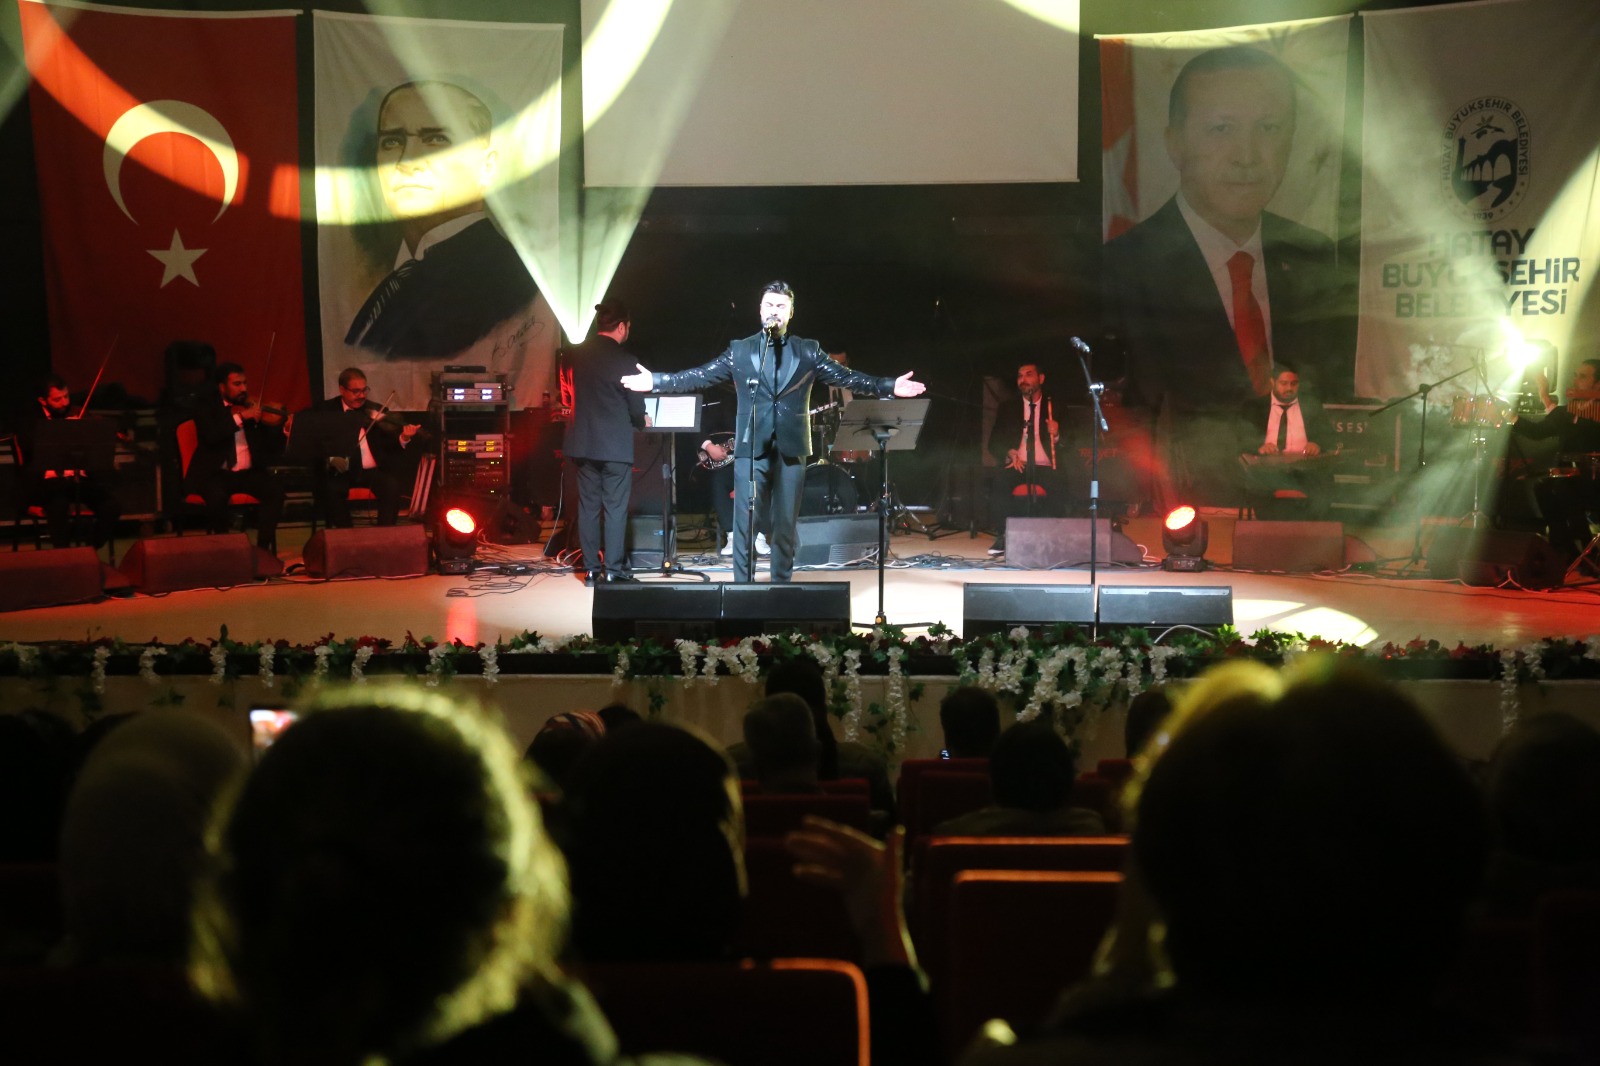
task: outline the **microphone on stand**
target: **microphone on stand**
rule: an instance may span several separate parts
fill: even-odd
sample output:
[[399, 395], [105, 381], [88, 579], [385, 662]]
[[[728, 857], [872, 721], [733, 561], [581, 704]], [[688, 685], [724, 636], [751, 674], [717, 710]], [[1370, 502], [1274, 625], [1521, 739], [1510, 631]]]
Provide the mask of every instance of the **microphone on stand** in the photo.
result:
[[1078, 336], [1072, 336], [1069, 341], [1071, 346], [1080, 352], [1086, 355], [1092, 354], [1090, 346]]
[[1109, 432], [1109, 426], [1099, 405], [1099, 397], [1104, 389], [1104, 385], [1093, 380], [1087, 361], [1084, 357], [1092, 354], [1090, 346], [1078, 336], [1069, 337], [1069, 345], [1079, 353], [1080, 364], [1083, 368], [1088, 389], [1093, 399], [1095, 416], [1102, 432]]

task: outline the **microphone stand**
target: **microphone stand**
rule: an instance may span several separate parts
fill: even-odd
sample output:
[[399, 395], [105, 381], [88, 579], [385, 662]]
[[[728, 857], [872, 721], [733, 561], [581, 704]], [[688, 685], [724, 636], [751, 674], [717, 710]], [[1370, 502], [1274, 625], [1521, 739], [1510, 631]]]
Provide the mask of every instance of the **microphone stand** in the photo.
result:
[[1091, 459], [1089, 495], [1090, 526], [1090, 561], [1089, 566], [1091, 597], [1094, 604], [1093, 625], [1093, 635], [1098, 638], [1099, 604], [1097, 592], [1097, 543], [1099, 488], [1098, 479], [1098, 444], [1100, 433], [1109, 431], [1109, 427], [1104, 417], [1101, 402], [1104, 384], [1093, 379], [1085, 354], [1088, 346], [1079, 341], [1074, 346], [1085, 376], [1087, 391], [1092, 403], [1091, 428]]
[[[1418, 449], [1415, 476], [1421, 476], [1427, 469], [1426, 446], [1426, 432], [1429, 395], [1435, 389], [1473, 370], [1476, 365], [1466, 367], [1433, 383], [1421, 383], [1417, 389], [1411, 393], [1398, 398], [1372, 412], [1369, 418], [1377, 415], [1419, 396], [1422, 400], [1422, 409], [1419, 427]], [[1424, 516], [1420, 510], [1417, 515], [1412, 551], [1408, 557], [1379, 560], [1376, 565], [1381, 566], [1403, 560], [1402, 573], [1423, 562], [1425, 558], [1422, 549], [1422, 531]]]

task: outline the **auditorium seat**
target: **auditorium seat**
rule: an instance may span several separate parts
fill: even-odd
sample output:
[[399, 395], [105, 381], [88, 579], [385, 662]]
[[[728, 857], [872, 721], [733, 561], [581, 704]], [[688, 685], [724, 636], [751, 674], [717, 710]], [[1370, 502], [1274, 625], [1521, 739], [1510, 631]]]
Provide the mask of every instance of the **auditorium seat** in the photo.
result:
[[734, 946], [736, 956], [763, 959], [802, 956], [856, 961], [859, 957], [859, 944], [839, 892], [807, 884], [794, 877], [795, 860], [779, 837], [749, 837], [744, 848], [749, 890]]
[[945, 821], [991, 805], [994, 801], [991, 779], [987, 772], [926, 773], [919, 782], [920, 794], [916, 804], [918, 825], [915, 831], [907, 826], [908, 837], [930, 835]]
[[748, 837], [778, 837], [799, 828], [805, 815], [814, 815], [867, 832], [870, 827], [870, 801], [866, 794], [839, 794], [813, 793], [809, 794], [779, 795], [756, 794], [744, 797], [745, 830]]
[[868, 1066], [869, 1044], [866, 983], [860, 971], [852, 964], [830, 959], [778, 959], [769, 963], [611, 964], [582, 967], [580, 973], [616, 1032], [622, 1053], [632, 1055], [655, 1050], [670, 1050], [706, 1056], [730, 1066]]
[[943, 929], [946, 975], [934, 988], [946, 1047], [954, 1058], [989, 1018], [1004, 1018], [1016, 1032], [1023, 1032], [1042, 1021], [1064, 988], [1089, 976], [1098, 946], [1113, 921], [1123, 875], [1104, 871], [978, 871], [959, 872], [952, 887], [951, 906]]
[[[925, 775], [943, 773], [988, 773], [988, 758], [953, 758], [949, 759], [907, 759], [902, 762], [896, 788], [899, 821], [907, 830], [908, 838], [918, 835], [918, 828], [926, 823], [919, 809], [922, 779]], [[925, 834], [932, 826], [920, 830]]]
[[930, 837], [913, 843], [910, 919], [920, 961], [936, 980], [941, 974], [943, 945], [939, 935], [950, 909], [950, 894], [957, 874], [970, 870], [1040, 870], [1121, 872], [1129, 843], [1127, 837]]

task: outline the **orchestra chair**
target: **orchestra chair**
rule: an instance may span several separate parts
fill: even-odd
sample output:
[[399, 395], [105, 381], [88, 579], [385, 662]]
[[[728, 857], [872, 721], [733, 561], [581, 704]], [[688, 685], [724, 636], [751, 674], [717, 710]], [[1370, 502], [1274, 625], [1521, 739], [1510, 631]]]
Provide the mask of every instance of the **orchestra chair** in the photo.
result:
[[856, 965], [833, 959], [789, 958], [769, 962], [597, 964], [583, 966], [577, 970], [616, 1033], [623, 1055], [666, 1049], [703, 1056], [731, 1066], [869, 1066], [867, 983]]
[[[11, 440], [14, 469], [19, 471], [16, 504], [13, 516], [11, 546], [13, 552], [18, 551], [22, 532], [22, 524], [26, 520], [29, 525], [35, 550], [42, 550], [44, 532], [46, 528], [46, 514], [42, 505], [30, 503], [26, 500], [26, 480], [20, 473], [24, 467], [24, 461], [19, 440], [14, 435]], [[84, 504], [76, 502], [69, 504], [69, 519], [74, 528], [86, 521], [92, 522], [95, 516], [93, 509]], [[114, 536], [107, 541], [107, 563], [115, 561]], [[68, 544], [59, 545], [52, 543], [52, 547], [57, 548], [72, 546]]]
[[944, 971], [942, 931], [949, 917], [951, 895], [957, 874], [971, 870], [1016, 870], [1122, 872], [1127, 853], [1129, 838], [1118, 836], [1097, 837], [927, 837], [913, 843], [909, 917], [920, 962], [936, 981]]
[[839, 892], [803, 882], [794, 873], [795, 860], [780, 837], [748, 837], [744, 855], [749, 888], [733, 946], [736, 957], [760, 959], [791, 957], [829, 958], [859, 962], [860, 946]]
[[[402, 494], [403, 505], [398, 513], [398, 518], [416, 520], [425, 514], [437, 459], [435, 455], [424, 455], [419, 458], [410, 496]], [[347, 490], [347, 499], [352, 504], [361, 504], [362, 511], [376, 511], [377, 497], [371, 490], [363, 487], [353, 487]], [[319, 527], [320, 514], [317, 506], [312, 506], [311, 533], [315, 534]]]
[[944, 1044], [953, 1061], [990, 1018], [1004, 1018], [1015, 1032], [1026, 1032], [1044, 1020], [1064, 989], [1090, 976], [1097, 949], [1114, 920], [1123, 874], [1101, 871], [982, 871], [959, 872], [952, 886], [951, 905], [944, 926], [944, 957], [949, 961], [944, 981], [935, 983], [934, 993], [944, 1028]]
[[800, 827], [805, 816], [814, 815], [866, 832], [870, 829], [870, 801], [867, 793], [819, 794], [750, 794], [743, 798], [746, 837], [780, 837]]
[[[188, 471], [198, 446], [198, 434], [195, 422], [191, 419], [178, 424], [174, 430], [179, 453], [181, 474], [180, 485], [186, 483]], [[181, 537], [185, 531], [184, 518], [192, 511], [205, 512], [205, 501], [202, 495], [185, 491], [180, 487], [181, 501], [172, 518], [176, 533]], [[228, 507], [237, 514], [247, 508], [259, 506], [260, 501], [252, 495], [244, 493], [234, 493], [229, 496]]]
[[988, 758], [926, 759], [907, 759], [902, 762], [896, 788], [899, 823], [906, 827], [908, 838], [918, 834], [913, 827], [923, 825], [924, 821], [918, 808], [921, 792], [921, 781], [924, 775], [939, 773], [988, 773]]

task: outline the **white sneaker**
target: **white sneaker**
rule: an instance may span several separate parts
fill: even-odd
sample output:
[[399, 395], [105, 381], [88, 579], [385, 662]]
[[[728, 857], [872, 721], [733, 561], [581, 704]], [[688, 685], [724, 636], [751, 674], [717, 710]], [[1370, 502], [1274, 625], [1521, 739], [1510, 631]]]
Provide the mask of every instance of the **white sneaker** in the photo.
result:
[[725, 542], [718, 552], [719, 556], [725, 557], [729, 557], [733, 554], [732, 539], [731, 531], [726, 537]]
[[767, 540], [764, 535], [758, 532], [756, 538], [756, 552], [759, 557], [766, 557], [772, 554]]

